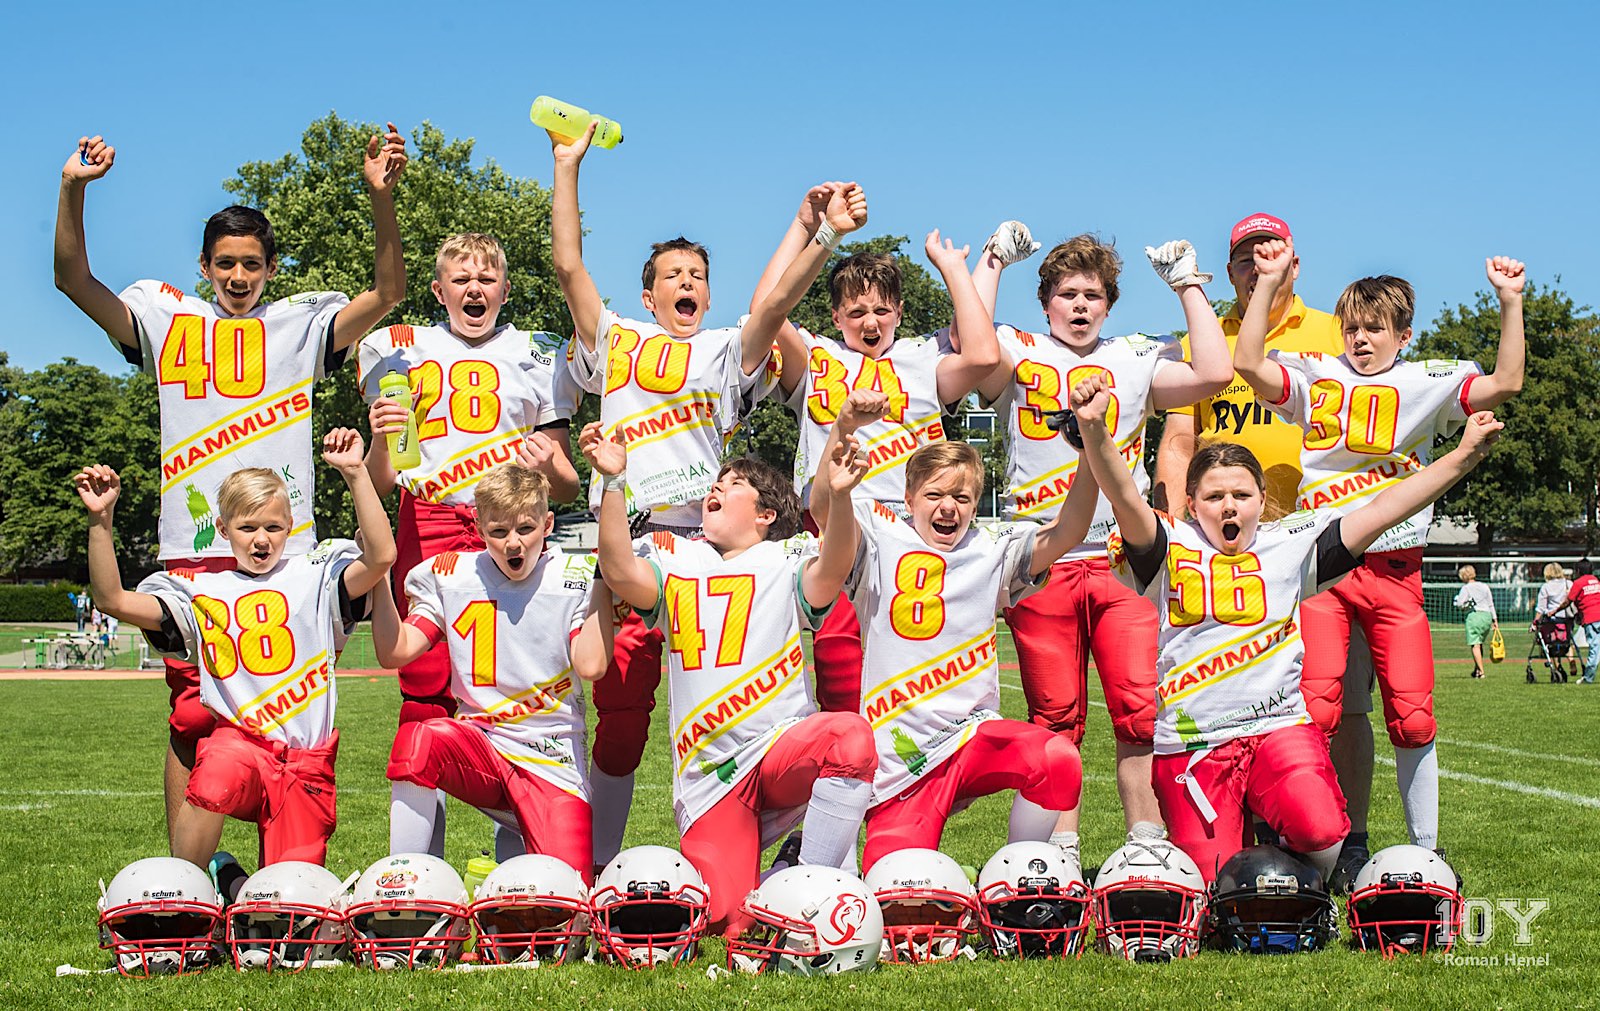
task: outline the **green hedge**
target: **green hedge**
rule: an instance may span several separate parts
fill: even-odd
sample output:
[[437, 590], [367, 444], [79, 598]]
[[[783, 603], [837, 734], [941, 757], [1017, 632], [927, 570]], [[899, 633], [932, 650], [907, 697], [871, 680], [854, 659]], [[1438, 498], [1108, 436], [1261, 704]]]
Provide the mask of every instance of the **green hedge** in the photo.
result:
[[45, 585], [30, 584], [18, 585], [0, 585], [0, 621], [23, 622], [50, 621], [75, 621], [74, 609], [68, 598], [68, 594], [82, 591], [84, 587], [64, 582]]

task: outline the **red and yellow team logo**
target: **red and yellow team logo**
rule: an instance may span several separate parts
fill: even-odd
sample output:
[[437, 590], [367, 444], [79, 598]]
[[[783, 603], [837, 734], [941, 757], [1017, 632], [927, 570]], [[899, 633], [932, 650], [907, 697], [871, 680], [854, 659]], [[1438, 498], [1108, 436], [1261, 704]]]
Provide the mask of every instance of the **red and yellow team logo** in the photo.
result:
[[418, 880], [418, 876], [415, 872], [408, 869], [393, 869], [384, 872], [379, 875], [375, 883], [377, 889], [381, 892], [401, 892], [411, 889]]
[[845, 893], [836, 896], [834, 906], [823, 927], [818, 930], [819, 940], [830, 945], [843, 945], [856, 938], [865, 922], [867, 912], [864, 900], [856, 895]]

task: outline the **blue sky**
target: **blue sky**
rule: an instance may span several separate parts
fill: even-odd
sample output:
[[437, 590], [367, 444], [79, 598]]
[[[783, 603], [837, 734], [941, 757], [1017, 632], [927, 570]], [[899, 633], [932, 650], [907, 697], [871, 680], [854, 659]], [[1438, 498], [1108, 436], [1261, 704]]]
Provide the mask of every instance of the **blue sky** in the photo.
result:
[[[526, 119], [532, 97], [550, 92], [622, 121], [626, 144], [590, 155], [583, 178], [589, 264], [604, 294], [626, 312], [637, 307], [638, 269], [648, 242], [684, 232], [713, 249], [713, 325], [733, 321], [807, 185], [828, 178], [859, 179], [871, 199], [869, 234], [911, 234], [917, 248], [930, 227], [976, 248], [1002, 218], [1019, 217], [1047, 244], [1088, 229], [1115, 238], [1128, 263], [1108, 333], [1180, 327], [1178, 304], [1144, 263], [1142, 246], [1187, 236], [1219, 277], [1211, 296], [1230, 295], [1221, 275], [1228, 227], [1242, 215], [1264, 209], [1290, 221], [1302, 258], [1301, 294], [1324, 309], [1353, 277], [1391, 271], [1416, 283], [1421, 323], [1484, 287], [1484, 255], [1524, 258], [1535, 281], [1559, 283], [1581, 303], [1599, 304], [1593, 54], [1598, 18], [1580, 5], [1510, 4], [875, 4], [454, 5], [426, 4], [123, 5], [90, 1], [72, 6], [28, 4], [7, 17], [8, 154], [0, 163], [0, 269], [10, 281], [12, 323], [0, 342], [15, 364], [33, 368], [67, 354], [111, 370], [122, 366], [102, 335], [52, 286], [50, 249], [60, 167], [80, 134], [104, 133], [119, 149], [112, 175], [90, 188], [87, 222], [93, 267], [113, 289], [147, 276], [193, 288], [201, 223], [228, 200], [219, 185], [242, 163], [295, 151], [305, 125], [332, 109], [347, 118], [413, 125], [426, 118], [518, 175], [550, 180], [549, 142]], [[1033, 261], [1015, 269], [1001, 290], [1000, 319], [1030, 326], [1039, 320]]]

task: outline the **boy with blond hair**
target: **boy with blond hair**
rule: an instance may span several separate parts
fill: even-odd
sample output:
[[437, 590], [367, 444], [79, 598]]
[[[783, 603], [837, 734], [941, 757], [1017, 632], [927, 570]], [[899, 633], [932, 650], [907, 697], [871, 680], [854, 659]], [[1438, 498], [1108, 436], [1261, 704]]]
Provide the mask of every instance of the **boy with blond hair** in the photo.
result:
[[386, 585], [377, 592], [373, 618], [374, 647], [383, 666], [400, 668], [442, 643], [448, 651], [454, 717], [439, 716], [402, 723], [387, 768], [398, 801], [392, 814], [391, 852], [424, 852], [431, 845], [435, 832], [433, 791], [439, 789], [514, 825], [531, 851], [556, 856], [590, 880], [592, 861], [582, 683], [600, 678], [609, 660], [610, 608], [591, 605], [596, 559], [588, 554], [569, 555], [547, 541], [553, 528], [544, 473], [510, 462], [492, 470], [474, 486], [475, 522], [485, 548], [477, 551], [445, 551], [412, 570], [405, 582], [408, 610], [403, 622]]
[[323, 459], [338, 470], [352, 493], [361, 541], [326, 540], [308, 553], [285, 555], [294, 522], [287, 487], [275, 470], [248, 467], [231, 474], [218, 489], [218, 534], [233, 553], [237, 567], [224, 571], [173, 570], [150, 575], [133, 592], [123, 588], [113, 541], [113, 509], [122, 487], [117, 473], [105, 464], [86, 467], [74, 480], [90, 517], [89, 566], [94, 597], [104, 612], [141, 628], [157, 650], [198, 665], [200, 701], [218, 722], [214, 731], [199, 743], [194, 767], [172, 827], [173, 854], [206, 869], [220, 839], [225, 815], [259, 824], [262, 866], [285, 859], [321, 863], [336, 822], [334, 762], [337, 751], [335, 660], [354, 625], [366, 613], [366, 594], [379, 584], [395, 557], [388, 519], [363, 465], [361, 436], [352, 429], [333, 429], [323, 439]]

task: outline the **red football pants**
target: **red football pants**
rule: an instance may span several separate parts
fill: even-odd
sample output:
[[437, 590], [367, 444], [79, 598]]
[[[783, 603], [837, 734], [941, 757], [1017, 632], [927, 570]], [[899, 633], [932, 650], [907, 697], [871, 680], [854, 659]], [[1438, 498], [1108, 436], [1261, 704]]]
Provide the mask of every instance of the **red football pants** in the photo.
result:
[[1030, 801], [1047, 810], [1067, 811], [1078, 807], [1083, 772], [1077, 747], [1067, 738], [1035, 724], [1003, 719], [984, 721], [965, 745], [926, 776], [913, 788], [868, 810], [862, 865], [864, 874], [885, 854], [908, 847], [937, 849], [947, 820], [959, 803], [1014, 788]]
[[782, 732], [754, 769], [735, 785], [730, 793], [694, 822], [682, 837], [682, 852], [701, 873], [710, 894], [710, 930], [734, 936], [746, 926], [738, 912], [746, 896], [758, 883], [761, 846], [761, 812], [802, 807], [809, 802], [813, 785], [818, 779], [838, 777], [871, 781], [876, 772], [877, 759], [871, 726], [858, 714], [814, 713]]
[[[404, 620], [410, 609], [404, 590], [405, 578], [415, 566], [445, 551], [474, 551], [484, 549], [484, 544], [476, 526], [476, 511], [472, 507], [439, 505], [420, 500], [402, 487], [397, 522], [397, 560], [390, 573], [399, 617]], [[402, 702], [399, 717], [400, 723], [454, 715], [455, 701], [449, 692], [450, 672], [448, 647], [442, 638], [428, 652], [398, 671]]]
[[1352, 622], [1359, 622], [1369, 642], [1374, 672], [1380, 691], [1389, 738], [1396, 747], [1419, 748], [1435, 740], [1436, 724], [1433, 714], [1434, 661], [1421, 584], [1422, 547], [1397, 551], [1367, 553], [1354, 571], [1332, 588], [1303, 601], [1301, 611], [1305, 649], [1301, 687], [1310, 715], [1330, 737], [1338, 728], [1343, 710], [1344, 678]]
[[[860, 624], [852, 602], [846, 593], [842, 593], [813, 636], [812, 651], [817, 705], [823, 712], [860, 712], [861, 673], [863, 656]], [[819, 530], [808, 509], [803, 515], [803, 527], [809, 533], [818, 534]]]
[[[1253, 812], [1279, 833], [1286, 847], [1300, 853], [1316, 852], [1341, 841], [1351, 828], [1323, 732], [1313, 723], [1280, 728], [1267, 734], [1233, 739], [1201, 753], [1155, 754], [1152, 775], [1154, 789], [1170, 839], [1195, 861], [1208, 884], [1226, 859], [1253, 842]], [[1193, 792], [1200, 791], [1216, 816], [1209, 819]]]
[[339, 737], [336, 729], [326, 743], [314, 748], [291, 748], [280, 742], [257, 737], [221, 722], [211, 734], [198, 743], [196, 761], [187, 786], [185, 801], [196, 807], [258, 824], [262, 867], [287, 859], [323, 864], [327, 842], [337, 826], [334, 769]]
[[495, 750], [485, 731], [467, 722], [444, 717], [404, 723], [399, 729], [386, 771], [389, 780], [411, 782], [429, 789], [441, 789], [465, 803], [482, 810], [513, 812], [528, 852], [553, 856], [568, 864], [591, 884], [593, 871], [591, 809], [587, 801], [512, 763]]
[[1116, 580], [1105, 558], [1089, 558], [1053, 564], [1047, 584], [1004, 612], [1018, 655], [1022, 683], [1032, 723], [1068, 736], [1075, 745], [1082, 742], [1087, 708], [1087, 666], [1091, 651], [1103, 688], [1116, 739], [1124, 743], [1151, 746], [1156, 712], [1158, 617], [1153, 604]]
[[[217, 727], [216, 716], [201, 703], [199, 689], [199, 671], [197, 665], [167, 657], [165, 661], [165, 678], [169, 691], [169, 726], [171, 735], [192, 745], [208, 735]], [[164, 565], [167, 571], [186, 570], [201, 572], [222, 572], [237, 569], [237, 560], [229, 556], [167, 561]]]

